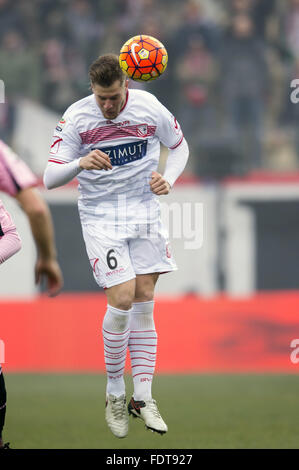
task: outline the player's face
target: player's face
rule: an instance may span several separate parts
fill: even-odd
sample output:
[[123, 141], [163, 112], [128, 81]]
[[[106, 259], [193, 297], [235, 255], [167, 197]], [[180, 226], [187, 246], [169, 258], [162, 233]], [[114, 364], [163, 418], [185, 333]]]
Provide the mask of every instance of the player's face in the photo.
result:
[[97, 103], [101, 110], [105, 118], [110, 120], [116, 118], [120, 112], [125, 103], [126, 99], [126, 94], [128, 87], [128, 83], [127, 79], [122, 85], [118, 79], [109, 87], [103, 87], [98, 84], [92, 84], [92, 90], [95, 96]]

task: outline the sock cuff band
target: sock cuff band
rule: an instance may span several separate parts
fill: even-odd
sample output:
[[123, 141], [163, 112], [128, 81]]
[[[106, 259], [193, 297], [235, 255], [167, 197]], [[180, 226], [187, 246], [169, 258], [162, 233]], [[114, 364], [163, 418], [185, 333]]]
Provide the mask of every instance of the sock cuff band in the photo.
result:
[[132, 308], [128, 310], [123, 310], [113, 307], [108, 304], [107, 305], [107, 310], [108, 310], [112, 313], [119, 315], [121, 315], [125, 316], [129, 315], [132, 310]]
[[153, 312], [154, 306], [154, 300], [150, 301], [142, 302], [137, 302], [132, 304], [132, 314], [137, 313], [143, 313], [148, 314]]

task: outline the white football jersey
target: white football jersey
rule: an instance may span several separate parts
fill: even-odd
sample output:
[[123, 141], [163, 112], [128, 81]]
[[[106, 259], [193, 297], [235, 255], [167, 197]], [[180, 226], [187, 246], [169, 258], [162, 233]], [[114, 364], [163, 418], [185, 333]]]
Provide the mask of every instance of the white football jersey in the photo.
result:
[[183, 141], [183, 135], [180, 127], [174, 116], [160, 103], [154, 95], [142, 90], [129, 89], [127, 93], [126, 101], [119, 115], [114, 120], [107, 120], [102, 113], [93, 94], [75, 103], [68, 108], [55, 130], [52, 143], [49, 161], [59, 164], [64, 164], [86, 155], [94, 149], [99, 149], [109, 155], [113, 170], [82, 170], [77, 177], [79, 184], [79, 209], [82, 221], [86, 218], [95, 217], [99, 221], [106, 223], [149, 223], [157, 220], [160, 213], [158, 197], [151, 191], [149, 183], [151, 178], [152, 172], [157, 170], [160, 153], [160, 142], [167, 147], [172, 149], [177, 147]]

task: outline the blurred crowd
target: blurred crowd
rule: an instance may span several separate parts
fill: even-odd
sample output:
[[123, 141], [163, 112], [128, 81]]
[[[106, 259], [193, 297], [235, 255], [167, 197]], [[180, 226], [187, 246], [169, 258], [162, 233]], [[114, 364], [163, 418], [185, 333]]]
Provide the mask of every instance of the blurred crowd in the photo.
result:
[[0, 137], [9, 141], [13, 133], [15, 111], [19, 96], [30, 98], [61, 114], [73, 102], [90, 93], [87, 72], [89, 65], [98, 55], [108, 52], [118, 53], [123, 43], [130, 37], [140, 33], [152, 35], [161, 40], [168, 50], [169, 62], [165, 74], [157, 80], [144, 85], [134, 82], [130, 86], [143, 87], [156, 95], [178, 118], [192, 150], [192, 170], [203, 176], [221, 177], [228, 173], [240, 174], [259, 169], [283, 170], [297, 168], [299, 164], [299, 134], [298, 129], [299, 106], [290, 101], [290, 82], [299, 76], [299, 0], [114, 0], [109, 2], [101, 0], [0, 0], [0, 77], [5, 83], [6, 102], [0, 106]]

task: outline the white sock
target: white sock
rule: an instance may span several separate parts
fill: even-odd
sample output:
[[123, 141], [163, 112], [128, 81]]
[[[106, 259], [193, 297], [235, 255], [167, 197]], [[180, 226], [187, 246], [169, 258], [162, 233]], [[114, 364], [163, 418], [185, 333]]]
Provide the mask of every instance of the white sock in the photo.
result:
[[107, 376], [107, 386], [106, 391], [107, 395], [112, 394], [118, 397], [125, 393], [124, 372], [129, 336], [129, 320], [131, 309], [127, 311], [115, 308], [108, 305], [106, 313], [103, 320], [103, 326], [104, 354]]
[[129, 347], [134, 387], [134, 392], [133, 396], [135, 400], [148, 400], [152, 398], [152, 394], [151, 390], [156, 361], [157, 341], [157, 335], [153, 318], [154, 300], [145, 302], [133, 303], [130, 315], [130, 330]]

